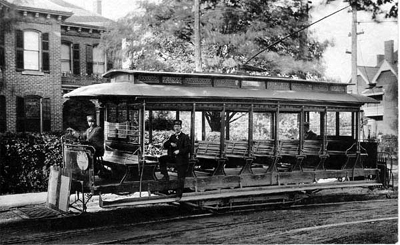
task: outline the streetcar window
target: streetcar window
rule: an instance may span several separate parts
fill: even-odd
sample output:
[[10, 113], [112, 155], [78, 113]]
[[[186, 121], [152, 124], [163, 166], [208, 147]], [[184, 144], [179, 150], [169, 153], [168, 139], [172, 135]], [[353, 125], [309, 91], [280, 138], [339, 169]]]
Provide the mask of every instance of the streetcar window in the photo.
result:
[[299, 114], [297, 113], [281, 113], [279, 117], [279, 138], [283, 140], [298, 139], [299, 139]]
[[351, 136], [352, 134], [352, 113], [350, 112], [340, 112], [339, 115], [339, 121], [340, 125], [339, 130], [339, 135], [344, 136]]
[[254, 113], [253, 120], [253, 139], [256, 140], [262, 140], [271, 139], [273, 134], [273, 130], [274, 130], [272, 122], [272, 113]]
[[[239, 141], [244, 141], [248, 139], [248, 113], [236, 112], [229, 112], [227, 118], [228, 119], [226, 122], [229, 130], [227, 130], [226, 135], [226, 139], [230, 140]], [[229, 122], [229, 127], [228, 125]]]
[[327, 112], [327, 135], [336, 135], [336, 112]]
[[311, 130], [318, 135], [320, 135], [321, 129], [320, 124], [321, 126], [320, 120], [321, 116], [320, 112], [309, 112], [308, 114], [308, 118], [306, 118], [306, 121], [310, 123], [310, 130]]

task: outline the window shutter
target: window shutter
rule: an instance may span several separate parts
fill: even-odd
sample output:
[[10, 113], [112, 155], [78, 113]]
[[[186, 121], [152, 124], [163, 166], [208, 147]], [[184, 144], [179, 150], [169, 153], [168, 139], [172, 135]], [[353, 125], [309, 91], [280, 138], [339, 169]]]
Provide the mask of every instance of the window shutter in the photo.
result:
[[51, 109], [50, 98], [43, 98], [42, 102], [43, 114], [43, 131], [51, 131]]
[[107, 63], [107, 71], [113, 69], [113, 62], [110, 60], [108, 60]]
[[24, 68], [24, 40], [23, 31], [19, 30], [16, 30], [16, 70], [19, 71], [23, 70]]
[[49, 73], [50, 71], [50, 66], [49, 43], [49, 33], [43, 33], [42, 36], [42, 71], [45, 72]]
[[80, 75], [80, 53], [79, 44], [73, 44], [73, 74], [76, 75]]
[[24, 107], [25, 107], [24, 102], [24, 98], [20, 97], [17, 97], [16, 104], [17, 119], [17, 123], [16, 128], [17, 132], [21, 132], [25, 131], [25, 127], [24, 126], [25, 122], [25, 118]]
[[92, 75], [93, 73], [93, 47], [91, 45], [87, 45], [86, 48], [86, 71], [87, 75]]

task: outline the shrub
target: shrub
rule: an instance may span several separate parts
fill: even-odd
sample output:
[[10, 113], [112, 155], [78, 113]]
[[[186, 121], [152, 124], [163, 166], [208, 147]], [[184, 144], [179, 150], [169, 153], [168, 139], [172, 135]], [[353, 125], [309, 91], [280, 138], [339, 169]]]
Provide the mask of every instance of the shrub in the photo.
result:
[[398, 139], [396, 135], [382, 135], [379, 140], [378, 151], [387, 152], [393, 155], [393, 156], [397, 156], [398, 152]]
[[61, 144], [60, 139], [61, 134], [57, 133], [46, 133], [42, 134], [34, 133], [5, 133], [0, 135], [0, 194], [22, 193], [43, 191], [47, 191], [47, 184], [49, 173], [49, 167], [53, 165], [60, 165], [62, 160]]

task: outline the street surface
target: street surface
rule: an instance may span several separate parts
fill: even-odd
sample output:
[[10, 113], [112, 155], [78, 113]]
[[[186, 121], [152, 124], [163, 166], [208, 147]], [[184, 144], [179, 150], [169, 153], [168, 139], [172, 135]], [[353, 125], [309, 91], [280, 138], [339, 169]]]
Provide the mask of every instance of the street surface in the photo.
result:
[[377, 199], [352, 202], [304, 205], [296, 205], [286, 209], [236, 211], [227, 213], [214, 214], [202, 211], [194, 211], [178, 206], [164, 205], [106, 210], [61, 218], [40, 220], [28, 220], [18, 223], [0, 225], [1, 234], [0, 239], [1, 244], [23, 243], [58, 244], [104, 244], [117, 243], [136, 244], [140, 243], [155, 244], [205, 244], [222, 243], [245, 244], [312, 244], [331, 243], [395, 244], [398, 240], [398, 201], [396, 197], [392, 198], [388, 196]]

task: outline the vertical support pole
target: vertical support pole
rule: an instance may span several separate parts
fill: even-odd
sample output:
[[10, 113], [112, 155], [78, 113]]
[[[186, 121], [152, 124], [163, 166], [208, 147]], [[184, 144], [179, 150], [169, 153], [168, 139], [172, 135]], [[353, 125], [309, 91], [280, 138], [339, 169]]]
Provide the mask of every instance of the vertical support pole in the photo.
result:
[[299, 133], [300, 131], [299, 140], [299, 150], [298, 154], [301, 154], [302, 148], [303, 150], [304, 134], [304, 127], [305, 117], [304, 112], [305, 114], [304, 110], [304, 106], [303, 105], [300, 113], [300, 128]]
[[151, 110], [149, 110], [149, 126], [148, 124], [149, 132], [149, 144], [152, 143], [153, 139], [153, 111]]
[[275, 139], [276, 135], [275, 137], [275, 115], [276, 117], [275, 113], [271, 113], [270, 129], [271, 135], [271, 139]]
[[206, 138], [206, 131], [205, 127], [206, 123], [205, 113], [206, 112], [202, 111], [202, 126], [201, 124], [202, 130], [202, 140], [204, 141]]
[[226, 131], [225, 129], [226, 134], [225, 137], [228, 141], [230, 138], [230, 129], [229, 116], [229, 112], [226, 112], [226, 116], [225, 114], [226, 119], [229, 119], [225, 121], [226, 125]]
[[351, 36], [352, 44], [351, 56], [352, 60], [352, 81], [355, 85], [355, 89], [354, 89], [353, 93], [357, 94], [359, 93], [358, 89], [357, 74], [357, 23], [357, 1], [355, 0], [351, 0], [350, 2], [352, 9], [352, 32]]
[[351, 121], [352, 119], [352, 126], [351, 124], [352, 130], [351, 128], [352, 134], [353, 135], [351, 135], [354, 140], [355, 136], [355, 123], [356, 125], [355, 116], [355, 112], [352, 112], [352, 113], [351, 117], [352, 115]]
[[195, 119], [196, 109], [196, 103], [193, 103], [192, 105], [191, 118], [191, 125], [190, 129], [191, 139], [190, 158], [189, 163], [186, 174], [186, 177], [196, 177], [195, 170], [194, 172], [195, 165], [197, 161], [195, 158], [195, 151], [194, 153], [195, 145], [196, 123]]
[[280, 107], [279, 102], [276, 109], [275, 122], [274, 121], [275, 126], [274, 132], [275, 136], [275, 146], [274, 153], [277, 154], [279, 143], [279, 125], [280, 111]]
[[359, 109], [356, 113], [356, 122], [355, 127], [356, 125], [355, 130], [356, 131], [355, 134], [356, 141], [357, 147], [357, 152], [360, 152], [360, 142], [359, 138], [360, 126], [360, 111]]
[[140, 113], [140, 145], [141, 149], [140, 156], [140, 160], [144, 160], [145, 148], [145, 101], [143, 101], [142, 107]]
[[323, 153], [326, 154], [327, 148], [327, 107], [325, 107], [325, 109], [321, 114], [321, 133], [323, 140]]
[[193, 160], [194, 160], [194, 156], [195, 138], [195, 119], [196, 107], [196, 103], [193, 103], [192, 107], [191, 118], [191, 142], [190, 159]]
[[96, 112], [96, 124], [103, 128], [104, 130], [104, 123], [105, 119], [104, 112], [104, 108], [103, 103], [97, 100], [95, 104]]
[[254, 126], [253, 124], [254, 118], [253, 120], [254, 108], [252, 103], [249, 110], [248, 125], [248, 155], [250, 156], [252, 155], [253, 137], [253, 130]]
[[220, 158], [224, 158], [225, 146], [225, 124], [226, 110], [226, 106], [227, 105], [223, 104], [223, 108], [221, 114], [221, 121], [220, 138]]
[[195, 37], [195, 68], [196, 72], [202, 72], [201, 59], [201, 45], [200, 26], [200, 0], [195, 0], [194, 7], [195, 23], [194, 27]]
[[340, 134], [340, 117], [339, 112], [336, 112], [336, 116], [335, 114], [336, 118], [336, 136], [339, 136]]
[[176, 120], [180, 120], [180, 111], [176, 111]]
[[310, 122], [310, 112], [308, 111], [303, 112], [305, 113], [305, 117], [304, 121], [306, 122]]

